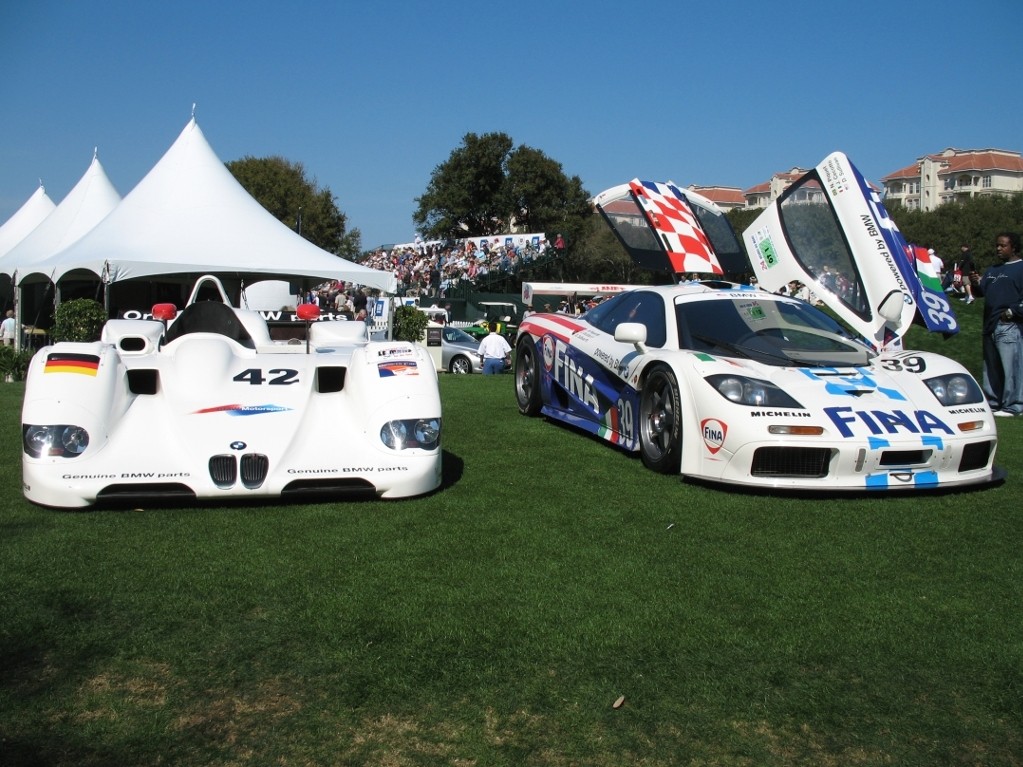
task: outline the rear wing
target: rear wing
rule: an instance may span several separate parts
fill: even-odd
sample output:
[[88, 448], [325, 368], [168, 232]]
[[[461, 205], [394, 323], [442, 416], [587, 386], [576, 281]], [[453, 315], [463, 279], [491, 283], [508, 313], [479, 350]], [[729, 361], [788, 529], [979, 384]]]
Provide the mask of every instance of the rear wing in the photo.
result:
[[633, 289], [635, 286], [619, 284], [579, 283], [531, 282], [522, 282], [522, 303], [528, 306], [532, 305], [534, 296], [552, 295], [569, 297], [578, 296], [610, 295]]

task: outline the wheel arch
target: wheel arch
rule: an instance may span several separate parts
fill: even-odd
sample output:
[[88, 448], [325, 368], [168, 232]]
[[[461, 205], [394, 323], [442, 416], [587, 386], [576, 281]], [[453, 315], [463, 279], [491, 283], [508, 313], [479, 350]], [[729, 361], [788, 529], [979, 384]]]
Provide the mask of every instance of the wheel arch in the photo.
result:
[[694, 390], [694, 378], [699, 376], [695, 372], [683, 370], [683, 366], [665, 356], [653, 354], [642, 360], [636, 372], [638, 377], [637, 400], [642, 396], [643, 388], [652, 371], [658, 368], [668, 368], [673, 374], [679, 389], [679, 395], [682, 409], [681, 418], [681, 433], [682, 445], [680, 473], [684, 475], [700, 475], [700, 466], [702, 459], [701, 447], [702, 441], [700, 434], [701, 408], [697, 400], [697, 394]]

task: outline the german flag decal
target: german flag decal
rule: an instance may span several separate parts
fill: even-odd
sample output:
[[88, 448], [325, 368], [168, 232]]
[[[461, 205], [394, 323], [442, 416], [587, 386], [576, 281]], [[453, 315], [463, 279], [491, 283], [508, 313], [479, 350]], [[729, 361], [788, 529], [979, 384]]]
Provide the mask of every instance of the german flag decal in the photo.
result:
[[99, 363], [99, 357], [95, 355], [56, 352], [48, 355], [44, 370], [45, 373], [75, 373], [96, 377]]

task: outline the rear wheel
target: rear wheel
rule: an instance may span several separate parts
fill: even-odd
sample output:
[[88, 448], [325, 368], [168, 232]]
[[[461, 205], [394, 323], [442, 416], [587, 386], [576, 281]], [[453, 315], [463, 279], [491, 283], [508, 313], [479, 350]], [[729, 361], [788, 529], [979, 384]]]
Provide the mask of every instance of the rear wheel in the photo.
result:
[[449, 364], [449, 372], [453, 374], [470, 374], [472, 371], [471, 361], [467, 357], [459, 355], [453, 358]]
[[650, 371], [643, 384], [640, 400], [639, 424], [640, 450], [643, 463], [649, 468], [660, 473], [674, 473], [680, 470], [682, 445], [681, 402], [677, 380], [673, 372], [665, 367], [659, 366]]
[[516, 399], [520, 413], [529, 416], [539, 415], [542, 405], [540, 390], [540, 372], [535, 343], [530, 335], [526, 334], [520, 340], [516, 349], [514, 372]]

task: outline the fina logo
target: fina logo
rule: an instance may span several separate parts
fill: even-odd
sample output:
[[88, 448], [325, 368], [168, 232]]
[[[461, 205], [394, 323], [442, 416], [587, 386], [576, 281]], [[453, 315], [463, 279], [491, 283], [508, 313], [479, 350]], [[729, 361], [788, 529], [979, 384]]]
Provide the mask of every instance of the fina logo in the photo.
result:
[[713, 455], [717, 453], [722, 447], [726, 437], [727, 431], [727, 425], [717, 419], [709, 418], [701, 421], [701, 430], [704, 442], [709, 452]]
[[555, 339], [550, 335], [544, 335], [542, 341], [542, 346], [543, 358], [545, 369], [549, 371], [553, 368], [555, 359]]

